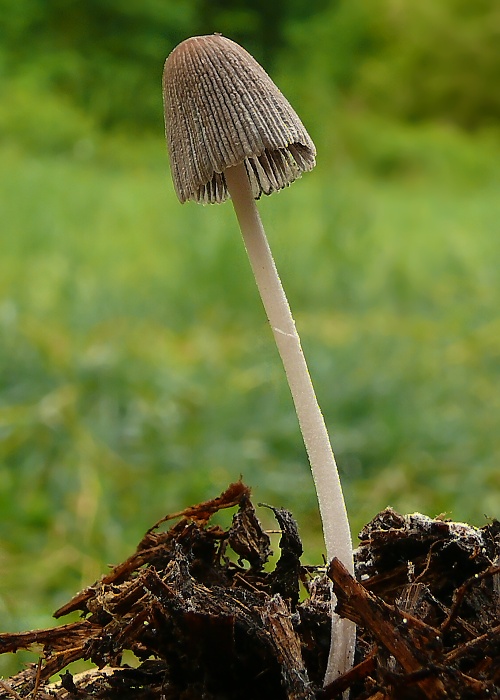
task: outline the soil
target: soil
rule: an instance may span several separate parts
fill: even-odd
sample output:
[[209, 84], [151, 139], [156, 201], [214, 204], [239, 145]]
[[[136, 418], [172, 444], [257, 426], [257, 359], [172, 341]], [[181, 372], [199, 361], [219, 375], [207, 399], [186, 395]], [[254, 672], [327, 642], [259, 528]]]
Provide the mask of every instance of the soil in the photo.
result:
[[[381, 512], [362, 530], [356, 556], [356, 577], [352, 577], [336, 558], [327, 566], [305, 567], [301, 565], [302, 546], [295, 521], [288, 511], [272, 507], [281, 534], [279, 558], [270, 565], [271, 544], [257, 517], [248, 488], [241, 481], [230, 485], [219, 497], [164, 518], [145, 534], [134, 554], [55, 612], [56, 619], [78, 610], [81, 620], [49, 629], [0, 635], [0, 654], [38, 646], [41, 659], [13, 677], [0, 681], [0, 698], [136, 700], [306, 700], [348, 697], [352, 700], [487, 699], [500, 698], [500, 523], [495, 520], [478, 529], [466, 524], [430, 518], [420, 514], [402, 515], [389, 508]], [[356, 622], [358, 631], [354, 668], [324, 689], [322, 685], [330, 643], [330, 596], [332, 584], [338, 601], [337, 613]], [[212, 515], [227, 507], [236, 509], [229, 528], [211, 523]], [[82, 659], [90, 660], [95, 667], [75, 676], [67, 668], [69, 663]], [[124, 651], [133, 652], [138, 663], [132, 667], [122, 661]], [[163, 523], [176, 521], [168, 530]]]

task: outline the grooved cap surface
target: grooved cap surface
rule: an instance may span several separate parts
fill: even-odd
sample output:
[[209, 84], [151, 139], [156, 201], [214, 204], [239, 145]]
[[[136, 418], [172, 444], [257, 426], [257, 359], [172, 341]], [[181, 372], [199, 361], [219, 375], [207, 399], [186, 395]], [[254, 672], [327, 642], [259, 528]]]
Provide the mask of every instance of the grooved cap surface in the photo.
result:
[[181, 203], [191, 199], [201, 203], [221, 203], [229, 197], [223, 170], [244, 162], [255, 198], [284, 188], [315, 165], [315, 146], [294, 110], [264, 70], [250, 54], [234, 42], [218, 34], [190, 38], [178, 45], [166, 59], [163, 76], [163, 92], [167, 141], [174, 187]]

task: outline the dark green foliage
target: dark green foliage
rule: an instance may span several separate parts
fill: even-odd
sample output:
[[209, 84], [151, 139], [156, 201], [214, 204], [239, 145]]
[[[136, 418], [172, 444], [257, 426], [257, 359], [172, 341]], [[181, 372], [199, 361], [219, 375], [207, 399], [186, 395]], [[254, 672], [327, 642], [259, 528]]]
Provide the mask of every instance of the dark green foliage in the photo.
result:
[[500, 70], [500, 5], [494, 0], [480, 0], [471, 3], [466, 0], [443, 0], [439, 2], [405, 2], [391, 3], [384, 0], [374, 2], [373, 32], [379, 41], [380, 50], [364, 65], [357, 89], [371, 107], [377, 110], [410, 120], [439, 119], [459, 124], [467, 128], [498, 125], [500, 116], [500, 92], [497, 87]]
[[[201, 0], [152, 0], [125, 2], [121, 0], [89, 0], [85, 2], [54, 0], [44, 6], [30, 0], [19, 0], [12, 9], [9, 0], [0, 0], [0, 13], [5, 19], [5, 42], [2, 54], [5, 78], [28, 71], [37, 83], [43, 82], [44, 86], [70, 98], [87, 111], [94, 115], [102, 126], [126, 124], [157, 129], [162, 119], [159, 87], [164, 59], [175, 45], [190, 35], [219, 31], [242, 43], [269, 67], [284, 43], [284, 26], [291, 10], [286, 2], [278, 1], [272, 3], [261, 0], [249, 8], [248, 3]], [[308, 3], [308, 15], [324, 2]]]
[[103, 126], [119, 123], [130, 123], [141, 125], [161, 124], [161, 100], [159, 94], [162, 66], [167, 53], [180, 41], [191, 33], [195, 20], [196, 4], [190, 0], [129, 2], [118, 0], [89, 0], [85, 2], [72, 2], [68, 0], [55, 0], [43, 6], [30, 0], [20, 0], [11, 15], [11, 2], [1, 0], [0, 13], [8, 18], [4, 53], [5, 73], [9, 75], [28, 71], [47, 87], [71, 98], [80, 106], [96, 116]]
[[494, 125], [500, 117], [500, 95], [496, 87], [500, 70], [500, 12], [497, 0], [450, 0], [409, 3], [392, 0], [311, 0], [306, 3], [262, 0], [252, 3], [224, 0], [90, 0], [83, 2], [56, 0], [44, 4], [31, 0], [0, 0], [3, 34], [0, 66], [4, 79], [29, 74], [35, 86], [55, 91], [92, 115], [101, 126], [123, 125], [161, 129], [161, 101], [158, 88], [164, 59], [171, 49], [187, 36], [218, 31], [240, 42], [273, 74], [281, 74], [292, 95], [304, 102], [306, 114], [315, 120], [340, 96], [353, 104], [409, 120], [442, 119], [469, 128]]

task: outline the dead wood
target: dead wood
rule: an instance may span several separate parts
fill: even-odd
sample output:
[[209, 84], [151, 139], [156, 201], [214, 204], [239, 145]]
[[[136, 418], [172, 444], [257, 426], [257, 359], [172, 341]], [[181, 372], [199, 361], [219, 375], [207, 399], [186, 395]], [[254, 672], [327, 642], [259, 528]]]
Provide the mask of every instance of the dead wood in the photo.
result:
[[[40, 661], [0, 684], [0, 699], [123, 700], [199, 700], [305, 700], [339, 698], [348, 690], [351, 700], [422, 700], [500, 698], [500, 523], [494, 521], [479, 530], [464, 524], [431, 519], [416, 513], [406, 517], [386, 508], [361, 531], [354, 579], [335, 558], [328, 568], [300, 566], [302, 546], [295, 521], [289, 512], [271, 507], [281, 531], [280, 555], [274, 567], [269, 564], [270, 540], [259, 521], [247, 487], [238, 481], [217, 498], [164, 517], [147, 532], [133, 554], [88, 588], [80, 592], [54, 614], [57, 618], [79, 610], [81, 621], [44, 630], [0, 635], [0, 654], [34, 647], [40, 650]], [[330, 623], [330, 578], [338, 600], [337, 613], [356, 622], [358, 635], [354, 668], [325, 689], [321, 688], [329, 645]], [[211, 524], [211, 518], [221, 508], [236, 508], [231, 525], [227, 529]], [[95, 667], [75, 676], [66, 667], [80, 658], [91, 662]], [[132, 668], [122, 662], [124, 651], [133, 652], [137, 662]], [[176, 519], [167, 531], [159, 526]], [[49, 682], [55, 673], [61, 676], [57, 683]]]

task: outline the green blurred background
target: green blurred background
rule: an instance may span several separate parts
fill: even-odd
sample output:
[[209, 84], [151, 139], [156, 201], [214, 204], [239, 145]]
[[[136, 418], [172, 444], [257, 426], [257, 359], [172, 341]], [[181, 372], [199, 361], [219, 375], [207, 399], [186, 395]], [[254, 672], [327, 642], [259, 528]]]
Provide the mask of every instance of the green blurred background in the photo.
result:
[[[11, 631], [49, 625], [52, 611], [132, 551], [145, 529], [165, 514], [217, 494], [242, 474], [257, 499], [293, 510], [306, 545], [305, 563], [319, 563], [323, 549], [312, 481], [288, 390], [249, 268], [231, 206], [178, 205], [171, 184], [164, 141], [160, 81], [165, 56], [188, 35], [219, 31], [241, 43], [261, 61], [299, 112], [318, 147], [318, 167], [289, 189], [259, 204], [294, 313], [340, 467], [354, 533], [387, 504], [405, 512], [442, 513], [479, 525], [500, 513], [500, 319], [500, 194], [500, 6], [496, 0], [422, 0], [416, 4], [400, 0], [111, 0], [0, 0], [0, 339], [0, 628]], [[10, 672], [20, 660], [3, 660], [0, 671]]]

